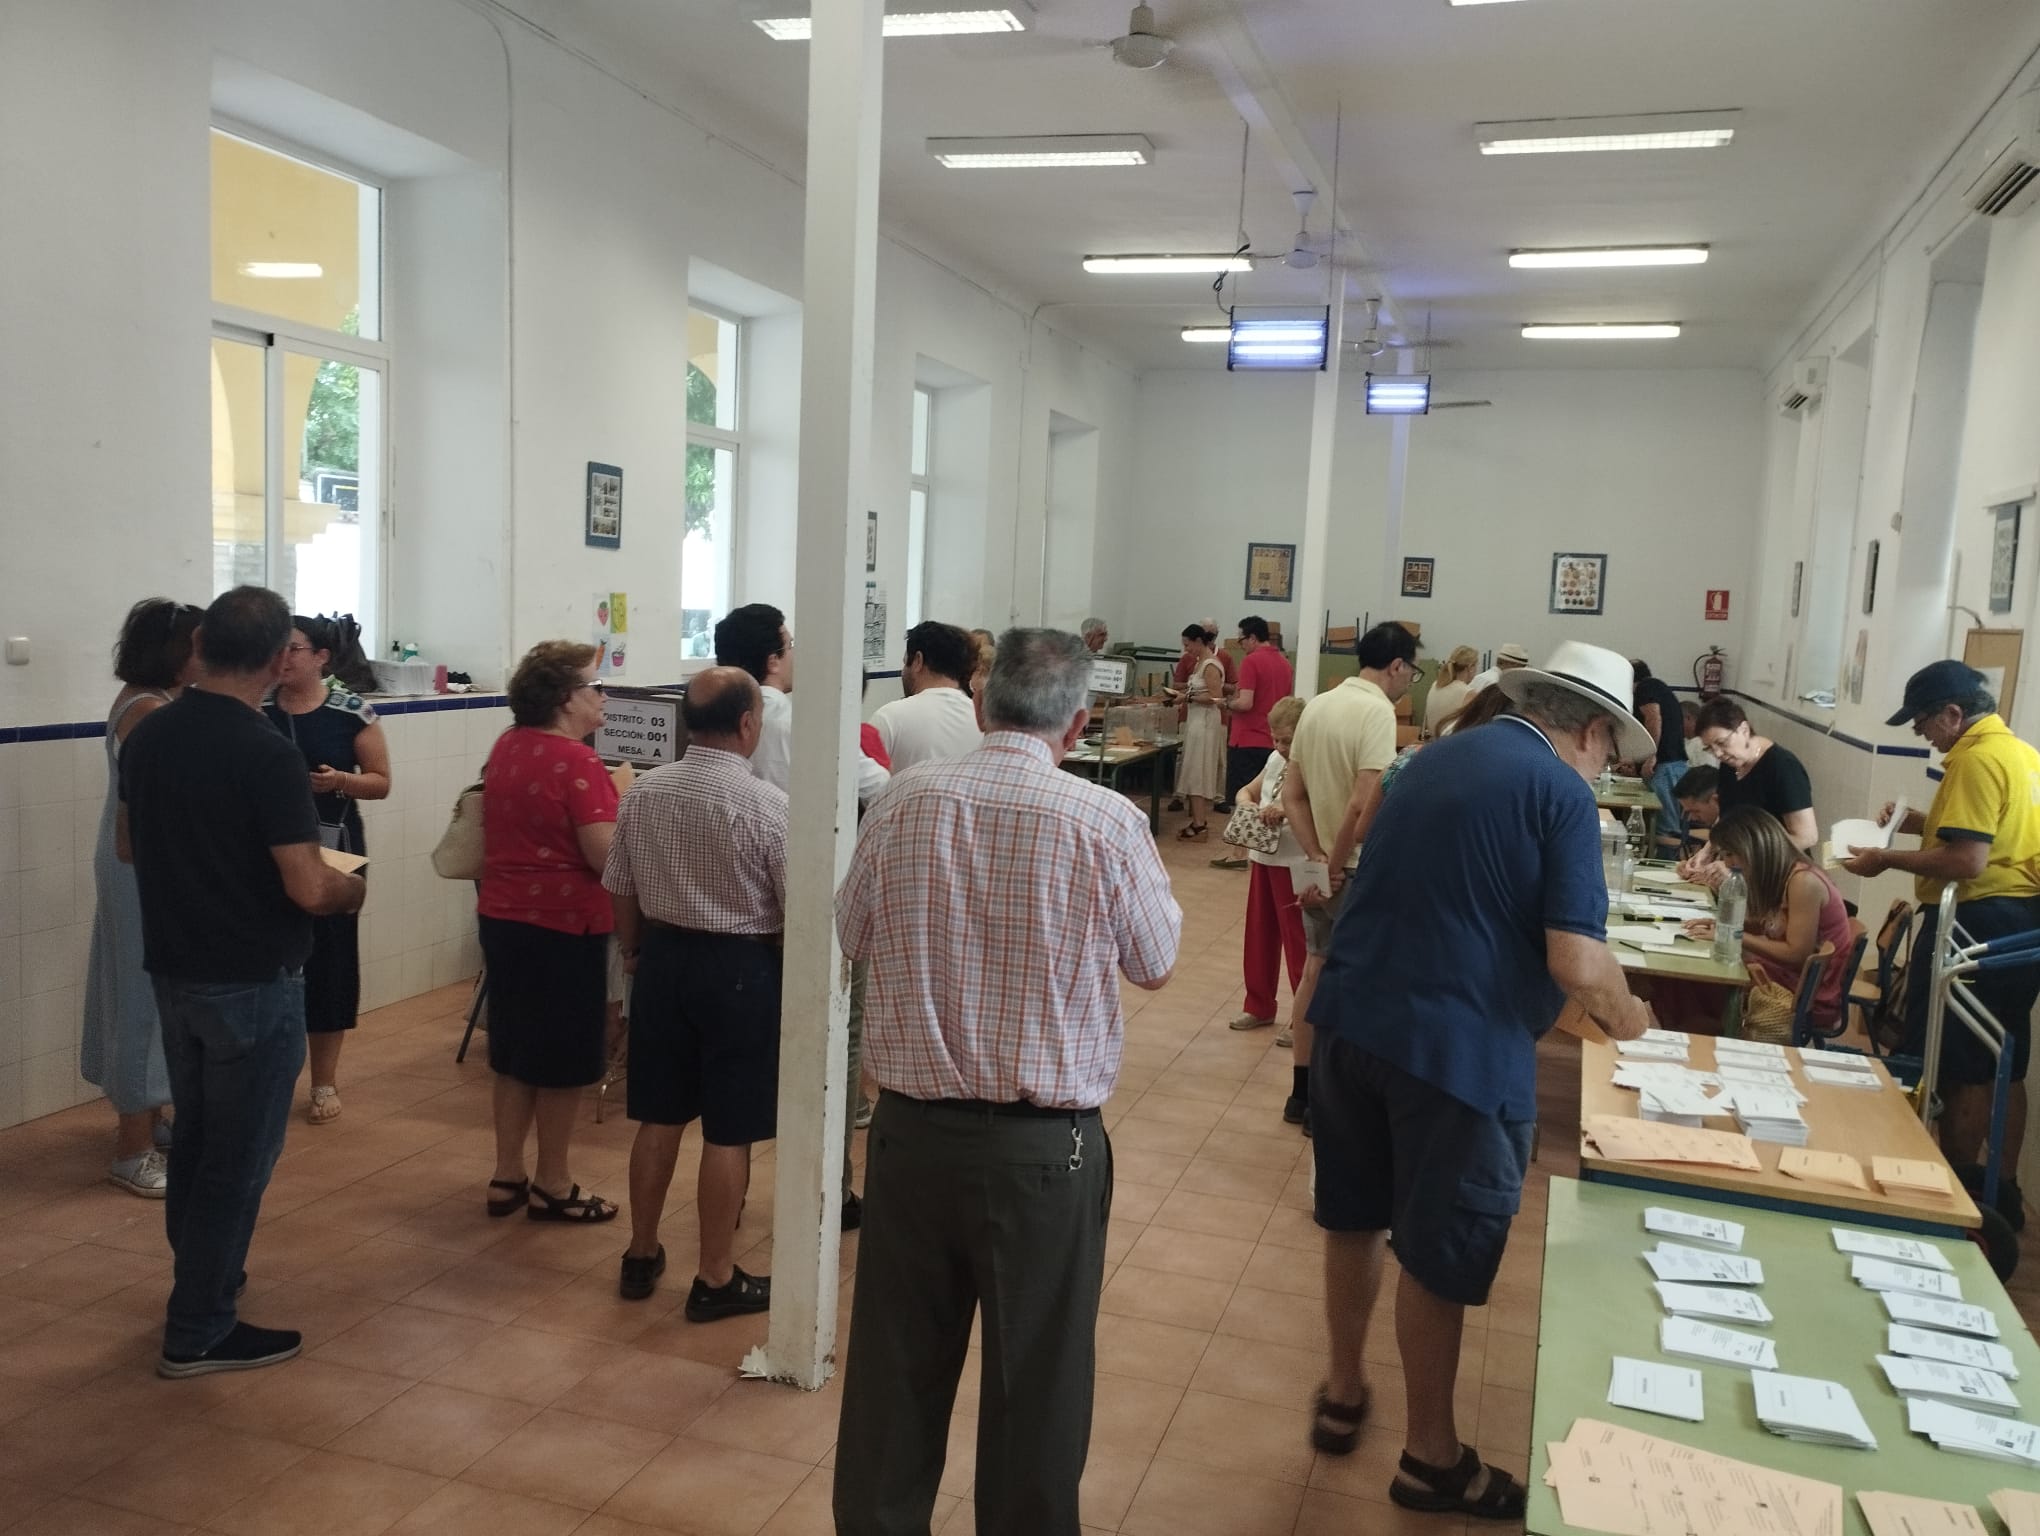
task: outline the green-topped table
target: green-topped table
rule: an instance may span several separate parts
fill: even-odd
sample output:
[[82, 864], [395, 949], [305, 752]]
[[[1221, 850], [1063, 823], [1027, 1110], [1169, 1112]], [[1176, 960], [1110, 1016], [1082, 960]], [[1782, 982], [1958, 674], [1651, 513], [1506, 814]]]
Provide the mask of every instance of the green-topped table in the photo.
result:
[[1160, 826], [1160, 797], [1165, 768], [1176, 758], [1180, 747], [1179, 739], [1161, 738], [1154, 742], [1125, 747], [1103, 747], [1095, 740], [1080, 741], [1063, 759], [1062, 767], [1081, 776], [1087, 776], [1117, 792], [1121, 791], [1121, 779], [1126, 770], [1138, 764], [1150, 764], [1149, 787], [1151, 832], [1158, 835]]
[[1600, 789], [1598, 781], [1593, 785], [1597, 806], [1614, 814], [1621, 820], [1632, 810], [1642, 810], [1644, 817], [1645, 849], [1655, 848], [1657, 819], [1664, 806], [1657, 796], [1642, 779], [1616, 777], [1607, 791]]
[[[1526, 1527], [1533, 1536], [1558, 1536], [1578, 1530], [1562, 1521], [1556, 1493], [1544, 1484], [1550, 1442], [1567, 1440], [1576, 1418], [1591, 1418], [1736, 1459], [1840, 1485], [1844, 1492], [1844, 1536], [1869, 1536], [1853, 1494], [1874, 1489], [1971, 1504], [1987, 1514], [1991, 1490], [2031, 1486], [2033, 1473], [2005, 1463], [1945, 1452], [1907, 1429], [1904, 1404], [1887, 1384], [1874, 1358], [1885, 1347], [1888, 1318], [1877, 1296], [1850, 1280], [1850, 1257], [1835, 1250], [1829, 1231], [1853, 1224], [1751, 1209], [1732, 1213], [1747, 1228], [1741, 1253], [1762, 1261], [1765, 1277], [1760, 1293], [1776, 1319], [1764, 1332], [1775, 1341], [1780, 1371], [1839, 1382], [1851, 1391], [1879, 1445], [1875, 1452], [1804, 1444], [1773, 1434], [1758, 1423], [1746, 1370], [1666, 1357], [1656, 1347], [1662, 1311], [1641, 1255], [1659, 1240], [1643, 1229], [1642, 1212], [1650, 1204], [1720, 1217], [1721, 1205], [1553, 1177], [1549, 1192]], [[1966, 1300], [1992, 1311], [2021, 1374], [2014, 1384], [2026, 1422], [2040, 1416], [2040, 1349], [1977, 1248], [1964, 1240], [1930, 1240], [1950, 1259]], [[1706, 1420], [1700, 1424], [1610, 1406], [1606, 1400], [1612, 1359], [1616, 1355], [1692, 1366], [1703, 1374]]]

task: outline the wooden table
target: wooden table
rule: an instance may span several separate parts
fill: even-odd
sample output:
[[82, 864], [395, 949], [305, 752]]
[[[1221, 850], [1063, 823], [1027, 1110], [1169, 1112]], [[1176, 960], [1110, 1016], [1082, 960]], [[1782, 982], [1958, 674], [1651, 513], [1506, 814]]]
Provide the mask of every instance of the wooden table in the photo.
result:
[[[1697, 983], [1724, 988], [1720, 1032], [1730, 1037], [1739, 1034], [1743, 998], [1751, 984], [1746, 963], [1715, 961], [1708, 945], [1694, 943], [1677, 951], [1647, 950], [1615, 939], [1609, 945], [1625, 971], [1633, 975]], [[1668, 888], [1639, 882], [1632, 894], [1644, 897], [1667, 890], [1704, 895], [1710, 904], [1693, 912], [1695, 918], [1712, 916], [1713, 893], [1704, 886], [1682, 884]], [[1624, 917], [1616, 908], [1617, 898], [1611, 897], [1608, 926], [1643, 924], [1644, 919]], [[1651, 921], [1650, 926], [1668, 940], [1680, 931], [1680, 923]], [[1661, 863], [1645, 867], [1668, 868]]]
[[[1981, 1224], [1974, 1202], [1951, 1172], [1952, 1198], [1882, 1193], [1872, 1181], [1868, 1192], [1790, 1178], [1776, 1171], [1782, 1146], [1754, 1142], [1763, 1170], [1757, 1174], [1720, 1166], [1609, 1160], [1581, 1146], [1582, 1177], [1761, 1208], [1849, 1219], [1860, 1223], [1956, 1237]], [[1799, 1051], [1788, 1051], [1794, 1083], [1808, 1098], [1801, 1111], [1809, 1127], [1808, 1149], [1845, 1153], [1860, 1160], [1868, 1182], [1872, 1155], [1930, 1160], [1947, 1166], [1938, 1148], [1882, 1065], [1873, 1063], [1879, 1091], [1811, 1084], [1798, 1064]], [[1636, 1119], [1640, 1094], [1611, 1082], [1617, 1054], [1611, 1043], [1582, 1041], [1581, 1118], [1608, 1113]], [[1711, 1037], [1691, 1036], [1687, 1065], [1696, 1071], [1712, 1070], [1716, 1058]], [[1732, 1115], [1709, 1119], [1709, 1128], [1735, 1130]]]
[[1063, 757], [1062, 767], [1081, 776], [1088, 776], [1116, 792], [1120, 791], [1122, 774], [1130, 767], [1144, 763], [1153, 765], [1149, 784], [1151, 833], [1158, 834], [1160, 825], [1160, 794], [1166, 765], [1174, 760], [1180, 749], [1179, 740], [1164, 738], [1155, 742], [1126, 747], [1103, 747], [1095, 741], [1081, 742]]
[[[1677, 1361], [1702, 1372], [1705, 1420], [1697, 1424], [1610, 1406], [1606, 1397], [1613, 1355], [1657, 1362], [1660, 1309], [1640, 1255], [1656, 1242], [1642, 1228], [1642, 1210], [1658, 1196], [1553, 1177], [1549, 1189], [1536, 1382], [1533, 1398], [1526, 1531], [1537, 1536], [1570, 1536], [1553, 1490], [1544, 1484], [1550, 1442], [1566, 1440], [1576, 1419], [1587, 1418], [1843, 1487], [1843, 1536], [1868, 1536], [1854, 1493], [1885, 1489], [1982, 1508], [1993, 1489], [2030, 1486], [2031, 1472], [2004, 1463], [1945, 1452], [1907, 1429], [1905, 1409], [1874, 1361], [1886, 1340], [1886, 1314], [1876, 1295], [1851, 1281], [1849, 1257], [1835, 1250], [1829, 1227], [1861, 1224], [1754, 1210], [1738, 1217], [1747, 1227], [1742, 1252], [1763, 1262], [1766, 1280], [1760, 1291], [1776, 1320], [1761, 1332], [1775, 1340], [1780, 1371], [1840, 1382], [1849, 1389], [1879, 1444], [1875, 1453], [1795, 1442], [1765, 1430], [1757, 1421], [1747, 1372], [1722, 1365]], [[1940, 1245], [1961, 1285], [1964, 1300], [1991, 1309], [2021, 1374], [2012, 1387], [2024, 1407], [2016, 1417], [2031, 1422], [2040, 1393], [2040, 1349], [1974, 1244], [1951, 1240]]]

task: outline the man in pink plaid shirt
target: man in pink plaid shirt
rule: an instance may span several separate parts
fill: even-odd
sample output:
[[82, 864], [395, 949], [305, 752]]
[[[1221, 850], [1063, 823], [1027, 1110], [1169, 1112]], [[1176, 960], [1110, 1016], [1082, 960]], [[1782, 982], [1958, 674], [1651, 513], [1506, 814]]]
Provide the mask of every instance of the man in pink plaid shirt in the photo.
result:
[[978, 1536], [1078, 1536], [1078, 1491], [1090, 1435], [1096, 1321], [1111, 1195], [1111, 1150], [1097, 1112], [1115, 1085], [1124, 1041], [1118, 975], [1149, 991], [1167, 983], [1177, 955], [1182, 918], [1144, 817], [1130, 802], [1057, 767], [1087, 723], [1090, 653], [1076, 634], [1016, 629], [1002, 637], [979, 706], [985, 742], [968, 756], [906, 770], [869, 812], [836, 908], [843, 950], [869, 964], [864, 1059], [882, 1088], [867, 1144], [865, 1209], [833, 1495], [838, 1536], [925, 1536], [942, 1471], [953, 1402], [978, 1307], [985, 1316], [975, 1500]]

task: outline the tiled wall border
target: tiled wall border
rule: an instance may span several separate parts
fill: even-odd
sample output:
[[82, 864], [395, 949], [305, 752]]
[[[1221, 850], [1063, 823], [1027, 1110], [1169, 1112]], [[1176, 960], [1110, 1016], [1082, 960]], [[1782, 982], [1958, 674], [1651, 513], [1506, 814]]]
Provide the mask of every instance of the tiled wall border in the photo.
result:
[[[386, 701], [375, 695], [366, 696], [378, 715], [390, 716], [431, 713], [449, 710], [507, 707], [507, 695], [499, 693], [420, 697], [392, 697]], [[98, 739], [105, 735], [105, 720], [0, 728], [0, 746], [63, 739]]]

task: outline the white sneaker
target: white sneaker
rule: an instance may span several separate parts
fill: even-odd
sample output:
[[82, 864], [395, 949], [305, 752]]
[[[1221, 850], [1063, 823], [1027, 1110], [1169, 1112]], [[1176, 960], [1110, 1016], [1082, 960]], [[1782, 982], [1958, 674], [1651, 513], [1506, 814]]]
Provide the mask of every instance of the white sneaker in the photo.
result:
[[109, 1166], [107, 1176], [109, 1182], [139, 1197], [150, 1199], [164, 1199], [167, 1188], [167, 1161], [162, 1153], [152, 1149], [136, 1157], [112, 1162]]

